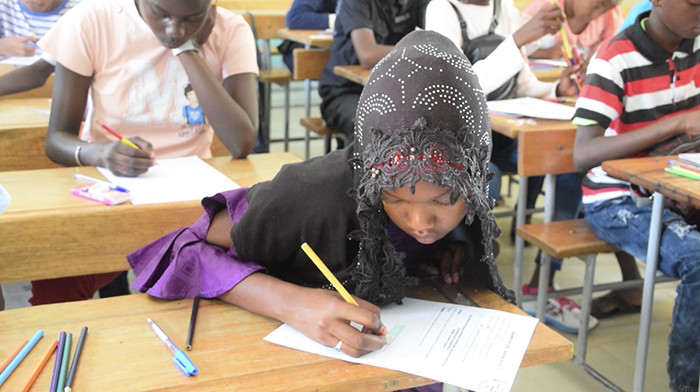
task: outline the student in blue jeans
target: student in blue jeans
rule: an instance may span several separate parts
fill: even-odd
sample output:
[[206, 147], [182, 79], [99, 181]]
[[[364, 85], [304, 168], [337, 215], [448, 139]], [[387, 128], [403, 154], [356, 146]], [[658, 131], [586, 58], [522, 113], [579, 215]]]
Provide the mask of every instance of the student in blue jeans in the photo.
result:
[[[588, 170], [582, 186], [585, 215], [597, 235], [608, 243], [645, 262], [652, 206], [646, 194], [625, 182], [608, 176], [599, 165], [606, 160], [653, 155], [677, 145], [685, 139], [698, 138], [700, 131], [700, 2], [693, 0], [654, 0], [652, 9], [640, 15], [634, 24], [600, 47], [588, 67], [588, 74], [576, 106], [574, 122], [578, 127], [574, 149], [574, 163], [579, 170]], [[665, 207], [659, 255], [659, 268], [665, 275], [680, 278], [672, 316], [672, 327], [668, 342], [669, 359], [667, 365], [671, 391], [697, 392], [700, 366], [700, 340], [697, 335], [700, 322], [700, 238], [698, 212], [688, 206]]]

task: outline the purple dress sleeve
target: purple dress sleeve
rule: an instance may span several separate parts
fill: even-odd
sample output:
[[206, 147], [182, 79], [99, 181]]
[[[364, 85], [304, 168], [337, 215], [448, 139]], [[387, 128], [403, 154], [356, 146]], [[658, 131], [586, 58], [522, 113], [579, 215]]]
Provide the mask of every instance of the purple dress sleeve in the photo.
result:
[[239, 259], [234, 248], [226, 249], [207, 243], [205, 239], [211, 220], [219, 211], [226, 208], [233, 222], [237, 222], [249, 206], [245, 196], [248, 188], [242, 188], [217, 194], [202, 201], [205, 212], [193, 225], [179, 229], [127, 255], [127, 259], [136, 276], [132, 288], [158, 298], [169, 299], [191, 298], [195, 296], [210, 298], [222, 295], [252, 273], [265, 269], [254, 261], [245, 261]]

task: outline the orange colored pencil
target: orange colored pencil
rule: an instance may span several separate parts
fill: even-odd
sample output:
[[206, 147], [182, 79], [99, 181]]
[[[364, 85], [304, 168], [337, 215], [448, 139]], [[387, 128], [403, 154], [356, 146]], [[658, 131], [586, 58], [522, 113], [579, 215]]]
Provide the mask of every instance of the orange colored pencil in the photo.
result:
[[31, 387], [38, 376], [39, 375], [51, 356], [57, 346], [58, 342], [57, 340], [54, 340], [47, 351], [30, 378], [27, 382], [22, 392], [27, 392]]
[[28, 339], [25, 339], [16, 350], [0, 367], [0, 372], [2, 372], [17, 355], [22, 349], [29, 341]]

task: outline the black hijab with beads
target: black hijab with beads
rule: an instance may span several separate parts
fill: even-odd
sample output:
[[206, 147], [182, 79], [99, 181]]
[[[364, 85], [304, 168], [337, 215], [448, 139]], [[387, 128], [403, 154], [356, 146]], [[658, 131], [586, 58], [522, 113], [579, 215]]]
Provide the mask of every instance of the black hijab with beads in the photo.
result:
[[234, 248], [241, 259], [253, 260], [266, 267], [271, 274], [297, 284], [320, 287], [328, 283], [299, 247], [306, 241], [351, 292], [378, 305], [402, 301], [406, 286], [416, 283], [415, 279], [407, 276], [403, 261], [404, 255], [396, 250], [387, 231], [389, 221], [381, 205], [381, 190], [415, 185], [419, 180], [453, 189], [451, 200], [464, 199], [468, 207], [464, 222], [457, 228], [477, 256], [464, 262], [465, 277], [476, 281], [511, 301], [514, 294], [504, 286], [493, 259], [492, 239], [500, 233], [492, 212], [492, 204], [488, 197], [488, 163], [491, 151], [490, 124], [485, 98], [468, 60], [448, 39], [434, 32], [415, 31], [403, 38], [388, 55], [375, 66], [359, 100], [354, 144], [338, 151], [297, 164], [285, 166], [273, 180], [253, 186], [247, 193], [249, 209], [231, 231]]

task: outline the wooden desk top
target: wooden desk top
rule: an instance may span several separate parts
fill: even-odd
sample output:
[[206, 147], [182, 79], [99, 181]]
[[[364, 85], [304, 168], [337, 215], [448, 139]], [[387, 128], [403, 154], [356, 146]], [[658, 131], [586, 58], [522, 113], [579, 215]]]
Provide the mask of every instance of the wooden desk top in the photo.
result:
[[554, 67], [550, 68], [532, 68], [532, 71], [538, 80], [545, 82], [554, 82], [559, 81], [562, 73], [565, 68], [563, 67]]
[[490, 113], [491, 122], [491, 126], [493, 130], [506, 136], [512, 138], [518, 137], [521, 132], [539, 132], [562, 131], [575, 132], [577, 127], [570, 121], [524, 117], [512, 117], [500, 114]]
[[664, 169], [669, 166], [667, 161], [669, 158], [677, 160], [677, 156], [674, 157], [656, 157], [634, 158], [607, 161], [603, 162], [602, 167], [608, 174], [614, 177], [622, 179], [643, 187], [648, 190], [654, 192], [658, 192], [669, 198], [700, 209], [700, 181], [690, 179], [665, 172]]
[[[77, 186], [72, 174], [79, 173], [98, 178], [103, 178], [94, 167], [62, 167], [53, 169], [0, 172], [0, 183], [11, 195], [12, 201], [0, 217], [0, 279], [0, 283], [124, 270], [128, 268], [125, 255], [180, 227], [194, 223], [203, 211], [199, 200], [145, 205], [134, 205], [130, 203], [114, 206], [108, 206], [70, 194], [70, 188]], [[258, 182], [271, 179], [284, 164], [302, 161], [299, 157], [291, 153], [250, 154], [247, 159], [233, 160], [229, 157], [217, 157], [206, 161], [241, 186], [249, 186]]]
[[361, 85], [365, 85], [369, 77], [371, 70], [365, 69], [359, 65], [338, 65], [340, 66], [335, 66], [333, 70], [335, 74], [343, 77]]
[[41, 112], [44, 111], [48, 112], [52, 106], [49, 98], [19, 98], [17, 99], [0, 99], [0, 131], [31, 128], [48, 127], [49, 119], [49, 115]]
[[[192, 350], [187, 353], [199, 370], [198, 375], [187, 378], [172, 362], [172, 354], [149, 328], [145, 318], [150, 317], [168, 334], [179, 347], [184, 349], [191, 309], [192, 300], [167, 301], [154, 299], [144, 294], [24, 308], [0, 312], [2, 331], [0, 354], [4, 359], [19, 343], [42, 328], [46, 334], [8, 379], [2, 390], [19, 391], [30, 376], [43, 353], [62, 330], [73, 333], [73, 351], [82, 325], [89, 328], [74, 383], [75, 391], [222, 391], [226, 390], [305, 391], [390, 391], [433, 383], [429, 379], [392, 370], [346, 362], [283, 347], [264, 341], [263, 337], [279, 326], [279, 322], [251, 313], [218, 300], [201, 300]], [[573, 354], [573, 345], [570, 341], [540, 323], [536, 329], [523, 361], [523, 366], [570, 359]], [[491, 292], [471, 289], [472, 297], [481, 306], [521, 313], [516, 307], [507, 303]], [[53, 364], [51, 359], [35, 382], [32, 390], [46, 390], [50, 383]], [[429, 299], [444, 300], [438, 292], [427, 290]]]
[[332, 33], [321, 30], [314, 30], [292, 29], [285, 28], [278, 31], [278, 34], [280, 38], [286, 39], [309, 46], [318, 47], [330, 47], [332, 43], [333, 39]]

